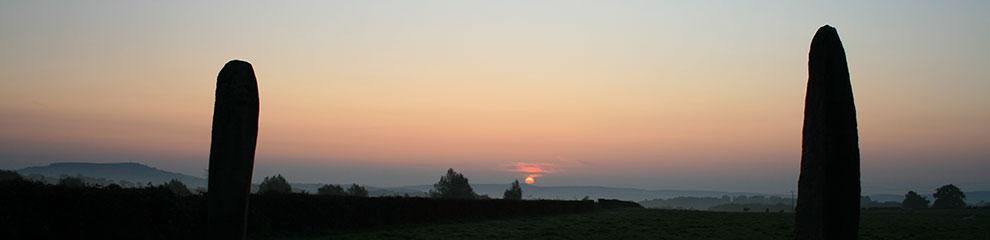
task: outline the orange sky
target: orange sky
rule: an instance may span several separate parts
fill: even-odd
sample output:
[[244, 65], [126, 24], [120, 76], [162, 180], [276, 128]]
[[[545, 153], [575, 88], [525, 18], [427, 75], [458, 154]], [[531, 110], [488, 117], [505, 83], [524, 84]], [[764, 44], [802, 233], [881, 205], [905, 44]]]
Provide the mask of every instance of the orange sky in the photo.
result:
[[[864, 191], [928, 190], [948, 183], [987, 191], [989, 179], [976, 169], [987, 169], [990, 155], [990, 51], [985, 2], [932, 5], [940, 3], [803, 5], [796, 3], [576, 3], [567, 1], [534, 3], [352, 3], [332, 2], [314, 6], [271, 3], [185, 6], [171, 3], [134, 3], [94, 4], [33, 2], [0, 4], [0, 111], [0, 168], [20, 168], [60, 161], [134, 161], [201, 177], [206, 166], [216, 73], [229, 59], [243, 59], [255, 65], [262, 99], [256, 178], [279, 173], [296, 182], [358, 183], [385, 186], [432, 183], [450, 167], [481, 183], [501, 183], [538, 173], [508, 167], [520, 163], [554, 168], [536, 182], [549, 185], [595, 185], [788, 193], [795, 186], [798, 168], [808, 45], [816, 28], [827, 23], [837, 27], [847, 50], [860, 124]], [[952, 173], [945, 176], [916, 178], [931, 169]]]

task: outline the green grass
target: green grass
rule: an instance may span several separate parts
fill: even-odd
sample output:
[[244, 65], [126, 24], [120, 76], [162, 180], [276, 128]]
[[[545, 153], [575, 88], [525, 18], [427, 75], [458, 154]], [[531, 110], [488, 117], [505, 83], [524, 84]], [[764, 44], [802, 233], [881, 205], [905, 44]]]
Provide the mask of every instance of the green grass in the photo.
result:
[[[896, 210], [865, 211], [861, 216], [860, 239], [990, 239], [990, 209], [967, 209], [963, 210], [932, 210], [909, 212], [903, 212]], [[963, 220], [968, 216], [974, 216], [973, 220]]]
[[[302, 238], [297, 239], [524, 239], [528, 240], [543, 239], [788, 239], [792, 237], [794, 215], [790, 213], [742, 213], [647, 209], [620, 209], [581, 214], [573, 214], [472, 222], [456, 222], [425, 224], [415, 224], [336, 232], [326, 236]], [[860, 239], [987, 239], [990, 232], [990, 210], [937, 210], [910, 212], [903, 212], [895, 210], [883, 211], [864, 211], [861, 217]], [[975, 220], [963, 220], [963, 218], [975, 214]]]

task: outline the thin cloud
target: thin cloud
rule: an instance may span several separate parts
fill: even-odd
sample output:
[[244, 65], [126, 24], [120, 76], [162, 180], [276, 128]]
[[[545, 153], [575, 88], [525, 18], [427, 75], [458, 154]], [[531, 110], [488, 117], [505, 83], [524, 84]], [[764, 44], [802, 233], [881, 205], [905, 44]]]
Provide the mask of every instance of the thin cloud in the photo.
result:
[[502, 170], [511, 172], [524, 173], [531, 176], [536, 175], [535, 177], [539, 177], [545, 174], [559, 172], [565, 169], [574, 168], [586, 165], [588, 164], [583, 161], [569, 159], [562, 156], [555, 156], [546, 161], [534, 162], [513, 162], [505, 165]]
[[571, 159], [561, 156], [556, 156], [557, 161], [561, 164], [573, 167], [579, 166], [588, 165], [588, 162], [580, 160], [575, 160]]
[[542, 163], [520, 162], [513, 162], [515, 163], [510, 163], [507, 167], [506, 171], [525, 173], [531, 174], [542, 173], [551, 173], [555, 172], [554, 164], [550, 163]]

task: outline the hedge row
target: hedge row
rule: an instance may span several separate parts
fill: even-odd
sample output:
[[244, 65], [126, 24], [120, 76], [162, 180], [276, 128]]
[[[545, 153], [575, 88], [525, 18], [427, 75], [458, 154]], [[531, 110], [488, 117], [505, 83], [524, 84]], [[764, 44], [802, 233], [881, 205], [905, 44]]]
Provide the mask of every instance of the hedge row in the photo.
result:
[[[108, 238], [113, 239], [196, 239], [205, 236], [205, 196], [199, 195], [179, 197], [164, 187], [131, 189], [111, 188], [71, 188], [21, 181], [0, 183], [0, 239]], [[252, 195], [249, 203], [248, 236], [259, 236], [308, 233], [321, 233], [342, 229], [354, 229], [395, 224], [461, 220], [481, 220], [552, 214], [589, 212], [596, 209], [622, 207], [639, 207], [637, 203], [609, 200], [587, 201], [535, 200], [470, 200], [396, 197], [362, 198], [294, 194], [276, 195]]]

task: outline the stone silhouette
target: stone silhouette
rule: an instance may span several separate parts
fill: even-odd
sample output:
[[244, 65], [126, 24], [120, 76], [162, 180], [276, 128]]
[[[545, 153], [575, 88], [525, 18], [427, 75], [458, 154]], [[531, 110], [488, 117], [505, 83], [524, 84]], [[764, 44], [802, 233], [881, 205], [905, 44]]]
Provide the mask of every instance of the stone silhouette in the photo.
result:
[[795, 239], [857, 239], [859, 222], [860, 178], [860, 161], [856, 114], [846, 58], [843, 47], [835, 28], [827, 25], [820, 28], [815, 35], [811, 44], [808, 63], [809, 73], [804, 119], [802, 153], [795, 226]]
[[232, 60], [222, 68], [217, 78], [216, 98], [213, 122], [208, 181], [208, 224], [210, 239], [245, 239], [248, 199], [250, 191], [252, 172], [258, 132], [259, 106], [259, 97], [257, 81], [251, 64], [240, 60]]

